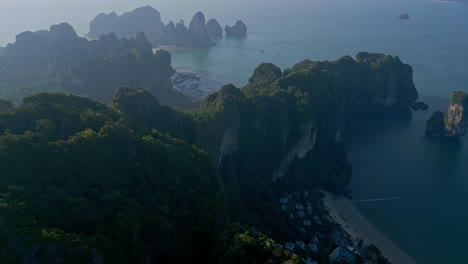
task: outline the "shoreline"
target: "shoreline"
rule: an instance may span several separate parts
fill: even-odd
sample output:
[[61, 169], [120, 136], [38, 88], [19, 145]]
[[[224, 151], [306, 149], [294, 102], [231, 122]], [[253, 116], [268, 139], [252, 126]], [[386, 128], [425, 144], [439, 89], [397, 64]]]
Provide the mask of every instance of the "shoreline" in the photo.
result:
[[[325, 196], [323, 200], [331, 220], [341, 225], [342, 229], [345, 231], [355, 239], [362, 238], [365, 243], [371, 243], [379, 248], [383, 256], [387, 258], [391, 262], [395, 264], [405, 263], [406, 264], [417, 264], [418, 262], [411, 257], [390, 240], [367, 220], [354, 205], [352, 202], [345, 202], [349, 200], [343, 197], [337, 196], [327, 192], [321, 191]], [[344, 201], [342, 202], [335, 202], [337, 201]]]

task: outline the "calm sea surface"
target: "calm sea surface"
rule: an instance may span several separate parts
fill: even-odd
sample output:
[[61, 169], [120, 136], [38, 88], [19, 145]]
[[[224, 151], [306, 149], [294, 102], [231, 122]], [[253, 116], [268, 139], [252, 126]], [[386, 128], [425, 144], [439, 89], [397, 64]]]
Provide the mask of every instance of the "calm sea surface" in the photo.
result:
[[[466, 263], [466, 238], [468, 234], [468, 143], [466, 139], [459, 142], [425, 138], [424, 133], [425, 123], [434, 109], [444, 109], [453, 90], [468, 90], [468, 4], [417, 0], [405, 1], [295, 1], [289, 6], [279, 1], [281, 8], [274, 8], [276, 1], [262, 8], [255, 6], [238, 16], [238, 10], [226, 13], [226, 21], [220, 19], [222, 24], [234, 22], [234, 14], [243, 19], [249, 26], [249, 37], [244, 40], [223, 39], [211, 50], [172, 50], [174, 66], [201, 72], [207, 72], [226, 83], [245, 84], [255, 67], [262, 62], [272, 62], [285, 69], [306, 58], [314, 60], [334, 60], [344, 55], [354, 55], [360, 51], [378, 52], [397, 55], [405, 62], [413, 66], [415, 83], [420, 93], [430, 105], [429, 111], [415, 113], [411, 116], [386, 120], [364, 120], [354, 124], [348, 135], [350, 161], [354, 168], [352, 184], [355, 198], [372, 198], [384, 196], [400, 196], [400, 200], [380, 203], [360, 204], [359, 208], [366, 217], [391, 239], [421, 263]], [[400, 13], [411, 14], [411, 19], [405, 22], [397, 18]]]

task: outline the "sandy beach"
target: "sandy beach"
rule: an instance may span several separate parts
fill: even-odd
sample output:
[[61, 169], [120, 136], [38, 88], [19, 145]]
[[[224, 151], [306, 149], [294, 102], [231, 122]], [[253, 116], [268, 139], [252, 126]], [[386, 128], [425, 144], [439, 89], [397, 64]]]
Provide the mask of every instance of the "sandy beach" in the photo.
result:
[[330, 215], [335, 222], [339, 223], [346, 232], [356, 239], [361, 238], [363, 239], [365, 243], [371, 243], [377, 246], [388, 260], [395, 264], [413, 264], [418, 263], [385, 236], [368, 221], [351, 202], [346, 202], [348, 199], [325, 192], [322, 192], [325, 194], [324, 203], [329, 210]]

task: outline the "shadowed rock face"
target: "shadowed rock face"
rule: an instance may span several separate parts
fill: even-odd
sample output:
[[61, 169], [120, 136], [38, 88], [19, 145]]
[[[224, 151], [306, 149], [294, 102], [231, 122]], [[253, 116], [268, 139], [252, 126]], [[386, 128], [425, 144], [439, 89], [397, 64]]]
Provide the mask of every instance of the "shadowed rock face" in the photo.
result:
[[426, 125], [426, 134], [430, 136], [442, 136], [443, 134], [444, 129], [445, 125], [444, 120], [444, 113], [440, 111], [436, 111], [427, 122]]
[[237, 21], [235, 25], [231, 27], [232, 26], [226, 26], [225, 29], [226, 37], [230, 37], [241, 38], [246, 36], [247, 32], [247, 27], [243, 21], [239, 20], [240, 21]]
[[53, 38], [67, 40], [72, 40], [78, 37], [77, 33], [76, 32], [72, 26], [67, 23], [62, 23], [60, 24], [51, 26], [50, 31], [50, 33]]
[[459, 138], [465, 135], [468, 128], [468, 96], [466, 93], [458, 91], [453, 93], [452, 100], [445, 113], [445, 114], [439, 111], [436, 111], [427, 122], [426, 130], [426, 134], [433, 136], [443, 136], [451, 138]]
[[191, 46], [201, 48], [210, 47], [214, 45], [209, 36], [206, 27], [204, 14], [201, 12], [197, 12], [194, 16], [189, 26], [189, 30], [192, 38], [191, 42]]
[[223, 36], [223, 30], [222, 28], [216, 19], [209, 19], [206, 26], [208, 35], [213, 39], [220, 38]]

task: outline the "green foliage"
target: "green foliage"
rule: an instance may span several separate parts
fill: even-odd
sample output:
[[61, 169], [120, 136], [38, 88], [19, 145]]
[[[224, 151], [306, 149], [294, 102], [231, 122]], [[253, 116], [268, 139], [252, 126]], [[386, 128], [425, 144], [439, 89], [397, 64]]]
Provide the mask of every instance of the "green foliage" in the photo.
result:
[[223, 236], [217, 252], [219, 255], [215, 257], [218, 258], [218, 263], [230, 264], [239, 263], [255, 263], [288, 264], [303, 263], [302, 259], [297, 255], [285, 250], [274, 241], [263, 234], [253, 229], [249, 230], [237, 224], [235, 224], [230, 226]]
[[[138, 126], [131, 126], [126, 118], [114, 110], [94, 101], [69, 95], [49, 94], [40, 94], [26, 98], [18, 109], [0, 115], [0, 122], [5, 132], [0, 138], [0, 165], [2, 172], [0, 177], [1, 213], [0, 226], [5, 226], [7, 232], [16, 237], [27, 237], [28, 241], [0, 239], [0, 243], [16, 248], [25, 249], [14, 254], [24, 259], [30, 252], [37, 262], [42, 258], [67, 260], [81, 252], [80, 257], [74, 262], [88, 262], [92, 259], [101, 258], [110, 263], [140, 263], [149, 260], [163, 259], [169, 262], [207, 261], [217, 233], [222, 227], [224, 216], [224, 196], [221, 182], [213, 162], [202, 150], [166, 136], [155, 130], [151, 131]], [[0, 250], [0, 255], [10, 253]], [[42, 250], [39, 255], [37, 247]]]
[[[12, 263], [29, 255], [36, 261], [43, 259], [80, 260], [101, 259], [105, 262], [153, 262], [157, 260], [171, 263], [206, 262], [227, 219], [256, 227], [266, 235], [276, 238], [291, 238], [291, 231], [283, 218], [278, 203], [279, 195], [293, 191], [324, 188], [340, 194], [345, 192], [351, 174], [342, 137], [347, 122], [357, 116], [410, 107], [417, 96], [411, 79], [412, 69], [395, 57], [373, 54], [359, 53], [356, 60], [346, 56], [335, 62], [314, 62], [306, 60], [283, 72], [273, 64], [261, 64], [246, 86], [241, 90], [230, 84], [206, 98], [199, 110], [191, 115], [160, 105], [161, 99], [170, 97], [170, 92], [158, 95], [172, 70], [169, 52], [161, 51], [154, 54], [144, 49], [119, 49], [127, 40], [114, 47], [116, 36], [109, 35], [94, 44], [95, 48], [118, 49], [109, 56], [77, 61], [70, 69], [67, 82], [85, 94], [94, 93], [96, 97], [109, 98], [112, 91], [123, 84], [148, 87], [149, 91], [123, 87], [115, 94], [109, 106], [92, 100], [70, 95], [43, 93], [24, 98], [20, 107], [0, 114], [0, 232], [7, 234], [0, 242], [8, 251], [0, 251], [0, 257], [11, 251]], [[228, 230], [223, 243], [224, 249], [214, 254], [225, 263], [247, 262], [296, 263], [297, 257], [279, 248], [272, 240], [257, 232]], [[89, 88], [102, 87], [103, 91]]]

